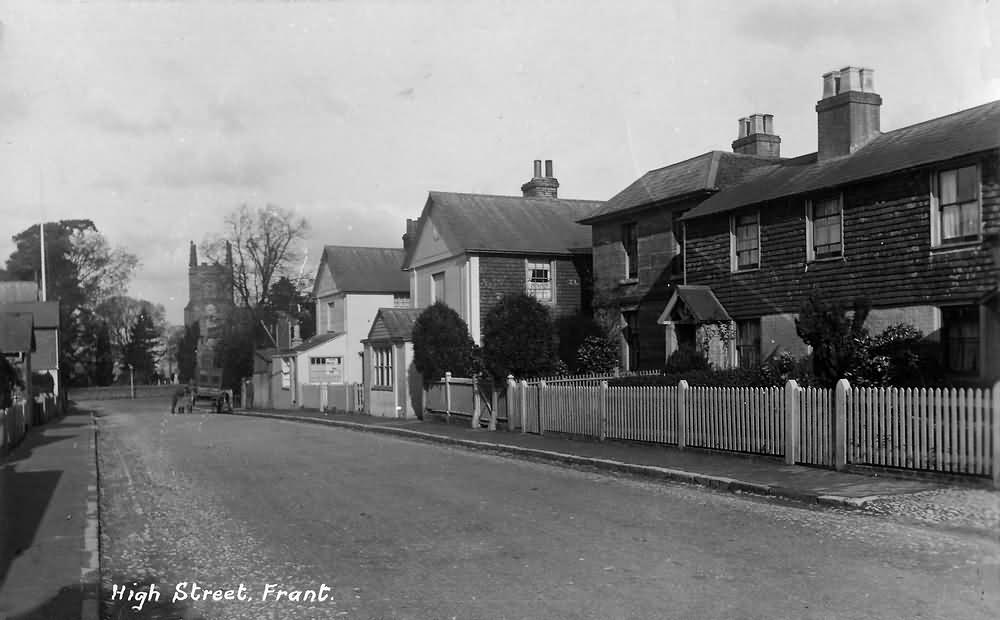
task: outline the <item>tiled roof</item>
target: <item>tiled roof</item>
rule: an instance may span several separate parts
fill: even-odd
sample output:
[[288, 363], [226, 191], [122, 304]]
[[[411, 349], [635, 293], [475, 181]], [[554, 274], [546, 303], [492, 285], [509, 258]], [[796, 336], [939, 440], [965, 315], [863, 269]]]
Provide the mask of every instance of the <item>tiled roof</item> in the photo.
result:
[[38, 300], [39, 287], [36, 282], [32, 281], [6, 281], [0, 283], [0, 303], [21, 302], [29, 302]]
[[711, 151], [690, 159], [648, 172], [609, 200], [599, 209], [582, 222], [591, 223], [609, 216], [617, 215], [649, 204], [667, 202], [716, 191], [741, 181], [749, 170], [763, 166], [773, 165], [776, 159], [718, 151]]
[[727, 322], [732, 320], [709, 286], [684, 285], [677, 285], [674, 292], [691, 313], [693, 318], [699, 322]]
[[332, 340], [344, 334], [344, 332], [326, 332], [328, 333], [318, 334], [311, 337], [281, 353], [300, 353]]
[[0, 312], [0, 353], [30, 352], [34, 349], [33, 326], [33, 318], [31, 313]]
[[604, 203], [598, 201], [440, 192], [432, 191], [429, 195], [420, 224], [422, 230], [427, 217], [431, 216], [440, 233], [452, 248], [467, 252], [528, 254], [566, 254], [576, 251], [589, 252], [591, 247], [591, 232], [589, 227], [579, 224], [579, 220], [590, 215]]
[[736, 187], [715, 194], [685, 214], [684, 219], [696, 218], [784, 197], [827, 189], [911, 168], [937, 163], [973, 153], [1000, 148], [1000, 100], [882, 134], [852, 154], [821, 161], [813, 154], [781, 162], [756, 171], [752, 178]]
[[405, 253], [402, 248], [360, 247], [327, 245], [324, 249], [324, 254], [321, 262], [327, 265], [339, 291], [361, 293], [404, 293], [409, 291], [409, 275], [401, 270]]
[[373, 323], [373, 327], [381, 317], [383, 324], [388, 332], [391, 339], [396, 340], [410, 340], [412, 336], [412, 331], [414, 323], [422, 311], [420, 308], [380, 308]]
[[33, 314], [35, 328], [58, 328], [60, 324], [59, 309], [59, 301], [53, 301], [41, 302], [37, 301], [30, 302], [0, 303], [0, 312], [25, 312]]

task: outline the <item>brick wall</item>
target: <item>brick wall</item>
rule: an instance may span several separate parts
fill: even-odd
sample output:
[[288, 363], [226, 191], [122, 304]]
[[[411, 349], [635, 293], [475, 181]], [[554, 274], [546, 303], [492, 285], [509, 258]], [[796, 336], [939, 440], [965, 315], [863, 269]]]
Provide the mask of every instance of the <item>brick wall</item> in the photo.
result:
[[981, 161], [984, 232], [988, 239], [973, 248], [943, 252], [930, 250], [930, 170], [912, 171], [853, 185], [844, 190], [844, 259], [806, 263], [805, 214], [804, 197], [774, 202], [761, 206], [761, 269], [747, 273], [730, 273], [729, 214], [692, 220], [687, 227], [687, 283], [709, 285], [734, 319], [797, 311], [812, 288], [826, 297], [848, 301], [858, 296], [867, 296], [875, 308], [965, 303], [980, 299], [996, 285], [996, 265], [989, 249], [990, 237], [1000, 234], [1000, 185], [997, 156], [995, 152]]

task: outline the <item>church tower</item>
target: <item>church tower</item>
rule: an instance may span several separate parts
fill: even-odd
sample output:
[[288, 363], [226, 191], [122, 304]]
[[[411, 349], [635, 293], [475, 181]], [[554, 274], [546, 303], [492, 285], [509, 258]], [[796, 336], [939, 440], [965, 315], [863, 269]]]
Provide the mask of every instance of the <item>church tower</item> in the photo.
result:
[[216, 354], [225, 328], [233, 318], [235, 306], [234, 299], [232, 251], [230, 243], [226, 243], [225, 263], [213, 262], [204, 262], [199, 265], [196, 246], [192, 240], [189, 250], [189, 301], [184, 310], [185, 322], [186, 327], [198, 322], [200, 336], [197, 357], [197, 383], [206, 386], [217, 386], [221, 384], [222, 370], [217, 363]]

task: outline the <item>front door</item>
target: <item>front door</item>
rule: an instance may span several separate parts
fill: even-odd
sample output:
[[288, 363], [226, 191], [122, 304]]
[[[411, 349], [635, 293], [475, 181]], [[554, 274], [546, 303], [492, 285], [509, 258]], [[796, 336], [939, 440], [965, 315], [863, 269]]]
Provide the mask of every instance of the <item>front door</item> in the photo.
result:
[[687, 348], [694, 349], [696, 342], [696, 325], [689, 323], [678, 323], [674, 325], [678, 349], [682, 349]]

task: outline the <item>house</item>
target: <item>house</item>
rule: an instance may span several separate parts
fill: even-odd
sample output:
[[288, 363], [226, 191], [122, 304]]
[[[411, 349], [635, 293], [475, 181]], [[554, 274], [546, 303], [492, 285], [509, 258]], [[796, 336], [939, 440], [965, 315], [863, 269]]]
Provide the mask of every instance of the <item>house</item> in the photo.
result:
[[414, 418], [422, 411], [422, 378], [413, 366], [412, 328], [421, 310], [414, 308], [379, 308], [364, 343], [364, 356], [366, 367], [364, 390], [367, 414], [381, 417]]
[[553, 175], [552, 162], [546, 160], [544, 176], [541, 161], [535, 160], [533, 178], [521, 186], [522, 196], [504, 196], [431, 191], [418, 221], [408, 221], [403, 268], [408, 272], [410, 297], [415, 308], [424, 308], [438, 301], [445, 302], [456, 311], [468, 325], [474, 342], [481, 344], [483, 319], [503, 294], [526, 292], [549, 306], [555, 319], [574, 316], [590, 309], [591, 271], [590, 230], [577, 222], [601, 206], [601, 201], [560, 199], [557, 194], [559, 183]]
[[[759, 125], [760, 133], [754, 136], [768, 139], [750, 142], [747, 138], [747, 119], [740, 119], [741, 136], [734, 144], [734, 153], [712, 151], [687, 160], [647, 172], [581, 222], [591, 227], [594, 268], [594, 312], [606, 325], [619, 325], [620, 357], [625, 370], [662, 368], [670, 347], [658, 322], [677, 285], [684, 282], [684, 253], [681, 215], [722, 189], [733, 187], [758, 168], [772, 164], [779, 155], [780, 138], [771, 134], [773, 120], [770, 116], [754, 115], [751, 122]], [[692, 328], [681, 334], [682, 344], [693, 344], [697, 335]], [[688, 300], [682, 299], [670, 309], [677, 312], [693, 310], [687, 307]], [[722, 316], [717, 309], [700, 305], [705, 316]], [[715, 298], [690, 292], [705, 302]]]
[[[34, 318], [32, 312], [18, 312], [0, 311], [0, 353], [17, 373], [18, 378], [23, 385], [23, 391], [8, 394], [0, 387], [0, 410], [8, 409], [12, 405], [23, 404], [27, 409], [17, 424], [30, 424], [33, 417], [31, 405], [32, 399], [28, 397], [32, 391], [32, 376], [31, 357], [36, 348], [34, 336]], [[22, 435], [25, 428], [5, 428], [0, 431], [8, 434], [0, 444], [9, 443]], [[3, 419], [1, 426], [6, 427], [11, 420]], [[6, 414], [0, 411], [0, 418], [6, 418]]]
[[[942, 361], [951, 373], [980, 380], [1000, 375], [1000, 296], [998, 292], [1000, 215], [1000, 100], [885, 133], [880, 130], [881, 97], [875, 92], [872, 69], [849, 67], [823, 75], [823, 95], [817, 104], [818, 145], [815, 153], [753, 166], [734, 183], [713, 190], [679, 215], [683, 271], [663, 292], [668, 298], [660, 317], [665, 356], [692, 330], [712, 323], [722, 327], [712, 335], [718, 365], [753, 365], [776, 350], [801, 355], [808, 350], [795, 331], [795, 319], [804, 300], [811, 294], [845, 302], [867, 297], [873, 308], [866, 325], [875, 332], [902, 321], [921, 329], [928, 340], [939, 343]], [[734, 147], [757, 143], [757, 155], [777, 156], [765, 116], [748, 118]], [[732, 320], [727, 329], [722, 314], [705, 321], [684, 308], [711, 300]], [[658, 243], [649, 250], [662, 251], [668, 244]]]
[[26, 301], [11, 303], [0, 303], [0, 313], [19, 313], [32, 315], [34, 346], [30, 358], [31, 371], [36, 375], [43, 375], [44, 384], [34, 385], [36, 390], [53, 394], [58, 397], [61, 393], [59, 378], [60, 350], [60, 301]]

